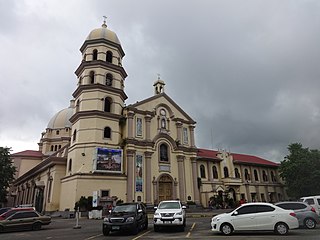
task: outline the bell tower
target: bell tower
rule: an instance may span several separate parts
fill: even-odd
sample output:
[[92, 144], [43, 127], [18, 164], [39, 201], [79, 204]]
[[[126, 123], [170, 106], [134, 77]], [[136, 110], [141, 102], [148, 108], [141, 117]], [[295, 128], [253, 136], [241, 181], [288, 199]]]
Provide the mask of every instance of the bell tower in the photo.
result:
[[165, 83], [164, 81], [160, 79], [160, 74], [158, 74], [158, 78], [153, 85], [154, 87], [154, 94], [157, 95], [163, 93], [164, 93], [164, 89]]
[[78, 80], [77, 87], [73, 94], [75, 105], [73, 116], [69, 119], [72, 124], [72, 131], [71, 142], [68, 155], [67, 175], [72, 175], [78, 173], [92, 173], [94, 170], [94, 162], [97, 147], [115, 149], [120, 149], [121, 135], [120, 122], [122, 118], [122, 112], [127, 96], [124, 91], [124, 81], [127, 76], [126, 72], [122, 66], [122, 60], [125, 55], [117, 35], [107, 27], [106, 20], [105, 20], [100, 28], [92, 30], [84, 42], [80, 49], [82, 56], [82, 60], [75, 72]]

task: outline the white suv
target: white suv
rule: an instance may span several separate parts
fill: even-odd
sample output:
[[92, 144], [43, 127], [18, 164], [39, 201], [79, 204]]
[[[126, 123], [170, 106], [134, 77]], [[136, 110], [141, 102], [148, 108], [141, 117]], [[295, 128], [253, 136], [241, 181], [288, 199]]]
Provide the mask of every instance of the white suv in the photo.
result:
[[179, 227], [179, 231], [184, 231], [186, 224], [186, 215], [185, 211], [186, 207], [182, 205], [180, 201], [176, 200], [168, 200], [166, 201], [161, 201], [157, 207], [155, 207], [154, 220], [154, 230], [155, 232], [159, 231], [160, 226], [161, 227], [171, 227], [169, 226]]
[[300, 200], [306, 203], [315, 208], [316, 212], [319, 216], [320, 219], [320, 196], [307, 196], [309, 197], [304, 197], [300, 198]]

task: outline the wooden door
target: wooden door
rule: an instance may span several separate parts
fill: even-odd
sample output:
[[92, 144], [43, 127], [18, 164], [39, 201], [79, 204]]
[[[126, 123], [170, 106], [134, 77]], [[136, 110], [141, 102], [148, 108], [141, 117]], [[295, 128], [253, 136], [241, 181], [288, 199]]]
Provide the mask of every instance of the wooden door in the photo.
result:
[[159, 183], [159, 201], [168, 200], [172, 200], [172, 181], [170, 177], [168, 176], [164, 176], [160, 178]]

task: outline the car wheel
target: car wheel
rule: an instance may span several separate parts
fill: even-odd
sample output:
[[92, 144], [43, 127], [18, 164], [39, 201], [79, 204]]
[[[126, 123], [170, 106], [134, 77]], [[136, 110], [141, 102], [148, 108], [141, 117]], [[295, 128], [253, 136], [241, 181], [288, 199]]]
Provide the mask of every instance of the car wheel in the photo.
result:
[[108, 236], [110, 232], [110, 231], [104, 228], [103, 230], [103, 234], [104, 236]]
[[159, 230], [159, 226], [154, 225], [154, 232], [158, 232]]
[[139, 231], [141, 227], [141, 224], [140, 226], [138, 222], [136, 225], [132, 230], [132, 234], [134, 235], [138, 234]]
[[180, 226], [180, 230], [179, 228], [180, 232], [184, 232], [185, 230], [185, 226], [184, 225]]
[[314, 219], [310, 218], [308, 218], [304, 220], [304, 224], [306, 228], [310, 229], [314, 229], [316, 227], [316, 223]]
[[0, 226], [0, 233], [3, 232], [4, 232], [4, 227], [2, 226]]
[[231, 235], [233, 231], [233, 227], [229, 224], [227, 223], [225, 223], [221, 225], [220, 230], [224, 235]]
[[144, 224], [144, 228], [142, 229], [147, 230], [148, 228], [148, 220], [147, 218]]
[[32, 230], [36, 230], [36, 231], [41, 229], [41, 225], [42, 227], [41, 223], [37, 222], [32, 225]]
[[281, 223], [277, 223], [275, 227], [275, 232], [280, 235], [286, 235], [288, 233], [288, 229], [289, 229], [287, 225], [285, 223], [279, 222]]

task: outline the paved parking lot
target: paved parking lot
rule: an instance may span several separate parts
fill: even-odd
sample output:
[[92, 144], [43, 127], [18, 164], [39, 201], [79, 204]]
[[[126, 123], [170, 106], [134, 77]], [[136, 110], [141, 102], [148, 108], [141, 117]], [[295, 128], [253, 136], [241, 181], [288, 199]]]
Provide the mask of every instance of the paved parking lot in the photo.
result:
[[193, 214], [195, 215], [188, 218], [185, 232], [176, 232], [175, 229], [169, 229], [154, 233], [151, 219], [150, 218], [148, 230], [141, 232], [136, 235], [130, 235], [123, 233], [112, 233], [110, 236], [106, 237], [102, 235], [102, 220], [91, 220], [83, 218], [79, 220], [80, 229], [76, 229], [72, 228], [76, 225], [76, 219], [70, 219], [54, 218], [52, 222], [49, 226], [44, 226], [42, 230], [38, 231], [28, 231], [20, 232], [0, 233], [0, 240], [27, 240], [25, 239], [41, 240], [45, 239], [52, 240], [78, 239], [79, 240], [94, 240], [111, 239], [115, 240], [120, 239], [128, 240], [165, 239], [199, 239], [203, 240], [208, 239], [217, 239], [221, 240], [228, 239], [252, 239], [256, 240], [265, 239], [286, 239], [299, 240], [303, 239], [312, 240], [319, 240], [320, 232], [320, 226], [312, 230], [303, 229], [291, 230], [287, 236], [280, 236], [276, 235], [271, 232], [247, 233], [240, 233], [229, 236], [224, 236], [220, 234], [215, 234], [210, 231], [210, 223], [211, 217], [206, 214], [200, 215]]

